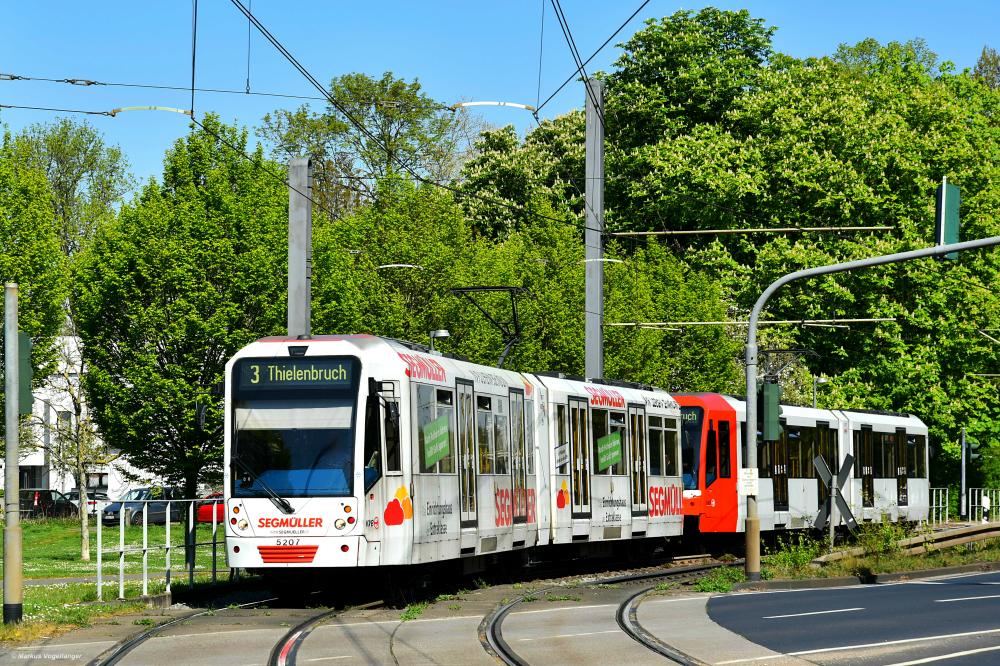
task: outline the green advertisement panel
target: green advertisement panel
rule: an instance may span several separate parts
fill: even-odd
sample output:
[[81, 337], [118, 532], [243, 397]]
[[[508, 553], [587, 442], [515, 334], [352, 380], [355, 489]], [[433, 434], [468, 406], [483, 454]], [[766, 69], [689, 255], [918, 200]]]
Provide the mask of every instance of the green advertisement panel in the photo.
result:
[[444, 414], [426, 425], [423, 429], [423, 445], [424, 467], [429, 468], [448, 455], [449, 451], [449, 414]]
[[603, 471], [615, 464], [621, 462], [622, 456], [621, 435], [618, 431], [597, 439], [597, 443], [598, 471]]

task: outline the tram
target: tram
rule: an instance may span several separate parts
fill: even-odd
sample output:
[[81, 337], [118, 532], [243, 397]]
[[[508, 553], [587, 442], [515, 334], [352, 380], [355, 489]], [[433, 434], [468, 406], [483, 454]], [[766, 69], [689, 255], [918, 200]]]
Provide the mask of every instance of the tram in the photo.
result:
[[[680, 538], [687, 528], [707, 532], [739, 532], [744, 526], [735, 477], [745, 455], [740, 449], [744, 403], [718, 394], [672, 395], [645, 385], [577, 379], [556, 374], [525, 374], [449, 358], [419, 345], [368, 335], [263, 338], [239, 351], [227, 364], [225, 386], [225, 524], [229, 565], [249, 569], [309, 567], [341, 568], [410, 565], [457, 560], [472, 570], [500, 555], [560, 544], [591, 550], [630, 540]], [[763, 529], [807, 527], [824, 496], [813, 475], [804, 471], [803, 457], [831, 443], [839, 460], [850, 450], [859, 451], [859, 472], [850, 495], [875, 520], [882, 510], [896, 518], [915, 520], [927, 514], [926, 429], [916, 418], [785, 407], [784, 445], [764, 450], [759, 500]], [[882, 475], [912, 456], [913, 468], [891, 479]]]
[[[827, 410], [783, 405], [779, 440], [765, 443], [758, 433], [758, 512], [762, 530], [809, 528], [830, 495], [813, 463], [818, 455], [836, 476], [850, 453], [854, 457], [849, 479], [842, 492], [858, 522], [927, 520], [929, 501], [927, 427], [913, 415], [866, 411]], [[717, 394], [674, 394], [682, 413], [684, 476], [684, 512], [691, 529], [705, 533], [744, 532], [746, 502], [737, 492], [737, 473], [746, 458], [746, 405], [744, 401]]]

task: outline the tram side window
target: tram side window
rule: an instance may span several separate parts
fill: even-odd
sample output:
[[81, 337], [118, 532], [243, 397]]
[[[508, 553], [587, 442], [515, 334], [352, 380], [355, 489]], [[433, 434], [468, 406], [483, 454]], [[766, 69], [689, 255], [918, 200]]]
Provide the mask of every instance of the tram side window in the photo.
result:
[[680, 475], [679, 464], [678, 423], [677, 419], [664, 419], [664, 475], [676, 477]]
[[907, 445], [907, 476], [911, 478], [922, 478], [926, 477], [925, 463], [926, 449], [926, 438], [922, 435], [906, 435]]
[[493, 401], [495, 410], [494, 417], [495, 466], [495, 474], [507, 474], [511, 471], [509, 467], [510, 449], [510, 434], [506, 400], [497, 399]]
[[561, 404], [556, 406], [556, 429], [555, 454], [556, 472], [559, 474], [569, 474], [569, 440], [567, 426], [567, 407]]
[[400, 448], [399, 415], [398, 402], [395, 400], [386, 400], [385, 411], [384, 424], [386, 455], [386, 472], [402, 472], [402, 467]]
[[625, 473], [624, 448], [625, 414], [621, 412], [609, 412], [608, 410], [594, 409], [592, 413], [593, 463], [592, 474], [620, 475]]
[[653, 416], [649, 416], [648, 421], [649, 432], [648, 436], [649, 450], [648, 458], [649, 462], [649, 472], [651, 476], [661, 476], [664, 474], [663, 453], [663, 442], [662, 417]]
[[800, 444], [801, 442], [801, 434], [799, 428], [786, 425], [782, 430], [781, 437], [781, 445], [786, 448], [789, 467], [788, 475], [792, 478], [803, 478], [803, 469]]
[[488, 396], [477, 396], [477, 439], [479, 455], [479, 474], [493, 474], [495, 457], [493, 443], [493, 428], [492, 399]]
[[417, 440], [419, 452], [420, 472], [426, 474], [454, 472], [454, 397], [452, 391], [428, 386], [418, 385], [417, 392]]
[[718, 455], [718, 446], [717, 433], [712, 420], [710, 420], [707, 435], [706, 453], [705, 480], [706, 487], [711, 485], [717, 477]]
[[809, 426], [799, 428], [800, 440], [801, 478], [813, 478], [817, 476], [813, 462], [815, 455], [815, 450], [816, 428]]
[[381, 476], [382, 468], [380, 461], [381, 444], [380, 421], [380, 402], [376, 393], [367, 399], [365, 422], [364, 471], [364, 483], [365, 493], [369, 490]]
[[731, 444], [730, 431], [730, 425], [728, 421], [719, 421], [718, 426], [719, 464], [719, 472], [721, 478], [731, 478], [731, 457], [730, 448]]
[[525, 400], [525, 436], [526, 458], [526, 472], [529, 476], [534, 474], [535, 460], [535, 413], [533, 400]]

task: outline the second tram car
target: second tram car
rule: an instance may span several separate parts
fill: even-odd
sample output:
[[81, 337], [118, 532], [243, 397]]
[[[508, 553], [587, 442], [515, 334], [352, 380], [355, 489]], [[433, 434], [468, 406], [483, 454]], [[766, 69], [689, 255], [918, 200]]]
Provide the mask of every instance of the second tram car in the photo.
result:
[[[673, 396], [650, 387], [514, 372], [446, 357], [416, 345], [368, 335], [264, 338], [243, 348], [227, 365], [225, 416], [225, 499], [227, 548], [230, 566], [255, 569], [299, 567], [371, 567], [465, 560], [470, 570], [490, 556], [553, 544], [604, 544], [644, 538], [682, 537], [686, 524], [704, 532], [740, 532], [744, 510], [735, 481], [742, 461], [743, 402], [715, 394]], [[858, 461], [849, 499], [859, 518], [921, 519], [927, 514], [926, 430], [917, 418], [785, 407], [783, 441], [761, 453], [761, 529], [808, 527], [825, 495], [806, 465], [815, 451], [838, 464], [852, 450]]]
[[[762, 530], [809, 528], [830, 494], [814, 467], [814, 457], [820, 456], [835, 475], [850, 453], [854, 458], [850, 481], [843, 492], [854, 516], [859, 521], [901, 520], [914, 521], [927, 519], [929, 507], [927, 428], [918, 418], [910, 415], [842, 410], [824, 410], [783, 405], [779, 440], [765, 443], [758, 434], [758, 510]], [[746, 503], [737, 493], [737, 472], [746, 458], [746, 406], [744, 401], [716, 394], [673, 395], [681, 406], [682, 457], [684, 461], [684, 511], [688, 521], [700, 532], [743, 532]]]

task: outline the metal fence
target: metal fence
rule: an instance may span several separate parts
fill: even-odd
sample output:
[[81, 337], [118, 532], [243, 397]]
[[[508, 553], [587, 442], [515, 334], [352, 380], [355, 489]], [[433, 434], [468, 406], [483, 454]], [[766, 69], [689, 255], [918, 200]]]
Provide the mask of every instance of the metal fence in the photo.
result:
[[931, 526], [947, 524], [949, 516], [949, 488], [945, 487], [938, 487], [936, 488], [930, 488], [930, 503], [928, 520]]
[[[117, 502], [98, 503], [96, 516], [97, 598], [103, 601], [104, 568], [104, 556], [115, 556], [118, 561], [118, 599], [124, 599], [127, 562], [130, 557], [142, 557], [142, 596], [148, 595], [150, 575], [149, 560], [150, 553], [162, 551], [164, 555], [163, 573], [167, 593], [171, 590], [172, 574], [172, 554], [179, 548], [182, 553], [182, 570], [187, 572], [189, 585], [194, 581], [198, 548], [211, 547], [211, 583], [217, 583], [220, 545], [224, 548], [224, 534], [220, 534], [217, 507], [223, 503], [223, 498], [214, 499], [156, 500], [131, 500], [118, 506], [118, 547], [105, 550], [103, 539], [104, 508]], [[211, 541], [197, 542], [197, 509], [211, 505]], [[150, 521], [161, 522], [164, 533], [164, 542], [150, 545]], [[126, 526], [142, 526], [142, 544], [126, 544]], [[159, 567], [154, 574], [158, 579]]]
[[986, 523], [1000, 520], [1000, 489], [992, 488], [969, 488], [968, 493], [968, 515], [970, 521]]

